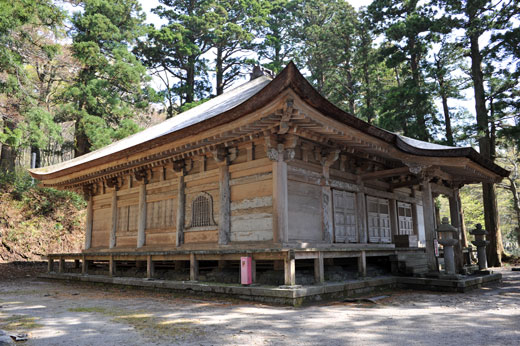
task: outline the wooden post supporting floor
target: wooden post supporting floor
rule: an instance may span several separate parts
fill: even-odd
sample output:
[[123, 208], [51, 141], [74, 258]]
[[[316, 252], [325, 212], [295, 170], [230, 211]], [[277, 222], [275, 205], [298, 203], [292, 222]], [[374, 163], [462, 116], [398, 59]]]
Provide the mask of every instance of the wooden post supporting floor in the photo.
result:
[[154, 277], [154, 265], [151, 254], [150, 256], [147, 256], [147, 278], [150, 279]]
[[325, 281], [324, 278], [324, 263], [323, 254], [322, 252], [318, 252], [318, 258], [314, 259], [314, 271], [315, 283], [322, 283]]
[[115, 276], [116, 268], [116, 261], [115, 263], [114, 258], [112, 254], [109, 259], [109, 275], [110, 277]]
[[74, 261], [74, 267], [75, 269], [79, 269], [80, 267], [80, 260], [76, 259]]
[[88, 274], [88, 262], [85, 255], [84, 257], [83, 255], [82, 262], [82, 274]]
[[195, 254], [191, 253], [190, 256], [190, 280], [193, 281], [198, 281], [199, 273], [199, 264], [197, 259], [196, 258]]
[[54, 271], [54, 260], [53, 258], [49, 256], [48, 259], [48, 273], [50, 273]]
[[59, 273], [63, 273], [65, 268], [65, 261], [61, 256], [59, 259], [59, 267], [58, 271]]
[[251, 263], [252, 279], [252, 283], [256, 283], [257, 279], [256, 266], [256, 261], [253, 257]]
[[366, 277], [367, 273], [366, 259], [366, 255], [365, 251], [361, 251], [360, 255], [358, 258], [358, 272], [361, 277]]
[[290, 251], [288, 251], [284, 259], [284, 267], [285, 285], [288, 286], [293, 286], [296, 284], [295, 269], [295, 259], [294, 252]]

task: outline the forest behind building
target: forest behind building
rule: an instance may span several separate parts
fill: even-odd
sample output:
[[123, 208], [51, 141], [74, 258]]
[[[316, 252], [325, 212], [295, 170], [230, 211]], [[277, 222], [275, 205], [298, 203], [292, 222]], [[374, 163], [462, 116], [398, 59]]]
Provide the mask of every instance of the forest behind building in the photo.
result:
[[[486, 158], [511, 171], [511, 175], [500, 183], [465, 186], [461, 191], [467, 231], [480, 222], [490, 233], [489, 265], [500, 265], [504, 252], [519, 254], [520, 232], [520, 157], [520, 3], [515, 0], [374, 0], [368, 6], [355, 8], [343, 0], [160, 0], [150, 13], [158, 20], [147, 20], [139, 0], [87, 0], [83, 1], [21, 0], [0, 0], [0, 154], [1, 194], [10, 194], [23, 203], [25, 193], [34, 193], [25, 169], [53, 164], [88, 153], [206, 101], [247, 80], [253, 66], [260, 65], [276, 74], [292, 60], [322, 95], [342, 109], [376, 126], [416, 139], [454, 146], [473, 146]], [[21, 224], [10, 224], [0, 214], [0, 239], [7, 239], [12, 231], [20, 232]], [[439, 199], [438, 206], [443, 214], [443, 202]]]

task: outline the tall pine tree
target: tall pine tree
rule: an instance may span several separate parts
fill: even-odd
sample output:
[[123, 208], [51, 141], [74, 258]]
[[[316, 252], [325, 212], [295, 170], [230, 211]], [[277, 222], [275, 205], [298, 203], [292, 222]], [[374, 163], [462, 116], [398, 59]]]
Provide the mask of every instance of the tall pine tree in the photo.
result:
[[64, 96], [67, 103], [63, 109], [63, 114], [75, 122], [75, 156], [79, 156], [106, 145], [138, 130], [136, 123], [132, 120], [138, 112], [148, 106], [151, 90], [146, 87], [148, 79], [145, 68], [131, 51], [131, 47], [136, 43], [136, 39], [144, 33], [143, 22], [145, 18], [138, 0], [84, 0], [80, 4], [84, 10], [74, 13], [72, 20], [72, 48], [73, 56], [83, 65]]

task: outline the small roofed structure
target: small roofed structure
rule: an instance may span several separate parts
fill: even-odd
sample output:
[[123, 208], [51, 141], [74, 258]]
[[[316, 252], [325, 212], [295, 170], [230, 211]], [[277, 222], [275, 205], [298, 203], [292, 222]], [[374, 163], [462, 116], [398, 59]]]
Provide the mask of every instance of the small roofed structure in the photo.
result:
[[[81, 254], [50, 254], [49, 259], [60, 259], [60, 270], [65, 259], [83, 260], [83, 273], [92, 261], [108, 261], [111, 275], [116, 272], [116, 266], [147, 261], [147, 276], [153, 276], [156, 264], [167, 265], [171, 260], [177, 269], [189, 271], [190, 281], [199, 279], [199, 261], [215, 261], [220, 268], [245, 256], [252, 257], [254, 272], [256, 263], [262, 263], [262, 268], [282, 272], [284, 285], [296, 285], [296, 262], [306, 264], [311, 260], [315, 282], [324, 282], [326, 267], [345, 266], [353, 259], [360, 276], [367, 275], [367, 263], [374, 259], [384, 266], [393, 263], [413, 274], [439, 270], [434, 245], [438, 225], [433, 198], [440, 193], [450, 199], [451, 225], [461, 228], [459, 188], [465, 184], [500, 181], [509, 172], [480, 156], [473, 148], [457, 148], [423, 142], [377, 128], [338, 108], [321, 96], [298, 71], [292, 62], [275, 79], [256, 70], [251, 81], [148, 129], [78, 158], [52, 166], [30, 170], [31, 175], [46, 186], [83, 192], [88, 202], [85, 247]], [[460, 241], [455, 247], [456, 271], [462, 271], [462, 245]]]

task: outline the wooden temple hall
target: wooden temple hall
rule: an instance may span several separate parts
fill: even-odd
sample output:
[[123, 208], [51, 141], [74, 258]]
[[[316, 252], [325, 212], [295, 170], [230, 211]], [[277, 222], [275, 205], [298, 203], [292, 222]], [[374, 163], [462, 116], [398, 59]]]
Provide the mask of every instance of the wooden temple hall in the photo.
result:
[[[274, 79], [256, 67], [249, 82], [148, 129], [86, 155], [52, 166], [31, 170], [31, 174], [45, 186], [83, 192], [88, 202], [84, 251], [72, 254], [49, 254], [49, 271], [128, 276], [169, 277], [195, 281], [228, 280], [218, 272], [231, 272], [232, 282], [240, 283], [240, 257], [251, 257], [253, 281], [288, 285], [336, 280], [340, 275], [358, 277], [394, 272], [413, 274], [440, 271], [434, 245], [439, 224], [433, 199], [441, 194], [449, 198], [451, 225], [460, 229], [462, 223], [459, 190], [464, 184], [499, 181], [508, 174], [506, 170], [486, 160], [471, 148], [448, 147], [415, 140], [377, 128], [339, 109], [322, 97], [291, 63]], [[457, 272], [463, 269], [463, 235], [460, 231], [455, 248]]]

